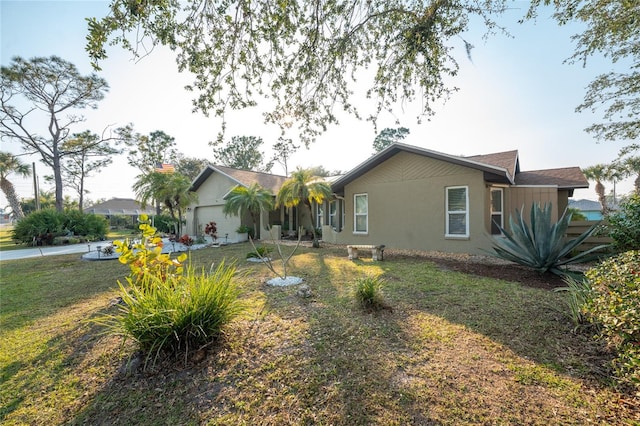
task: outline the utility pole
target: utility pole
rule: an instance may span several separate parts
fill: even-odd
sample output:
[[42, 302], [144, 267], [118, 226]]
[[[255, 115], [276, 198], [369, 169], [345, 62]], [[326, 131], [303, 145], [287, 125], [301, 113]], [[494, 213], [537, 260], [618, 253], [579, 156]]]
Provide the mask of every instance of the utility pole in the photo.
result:
[[34, 197], [35, 205], [35, 210], [38, 211], [40, 210], [39, 189], [38, 181], [36, 173], [36, 169], [35, 162], [32, 162], [33, 177], [34, 181], [33, 183], [34, 185], [35, 199]]

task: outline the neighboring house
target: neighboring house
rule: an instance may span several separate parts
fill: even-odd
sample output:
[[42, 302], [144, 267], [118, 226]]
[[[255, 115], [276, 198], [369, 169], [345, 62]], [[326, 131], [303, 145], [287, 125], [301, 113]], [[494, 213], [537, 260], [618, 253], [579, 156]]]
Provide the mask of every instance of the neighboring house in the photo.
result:
[[569, 200], [569, 207], [574, 208], [584, 215], [589, 221], [596, 220], [600, 220], [603, 218], [601, 208], [602, 210], [601, 204], [597, 201], [590, 200], [584, 199], [579, 200]]
[[132, 224], [136, 224], [139, 216], [142, 214], [146, 214], [150, 216], [155, 215], [155, 208], [152, 206], [143, 207], [139, 202], [133, 199], [125, 198], [114, 198], [109, 200], [83, 209], [83, 213], [91, 213], [104, 216], [109, 220], [116, 216], [129, 216]]
[[323, 228], [322, 239], [327, 242], [343, 244], [382, 244], [394, 248], [476, 253], [491, 249], [491, 235], [500, 236], [496, 223], [504, 227], [516, 208], [528, 212], [533, 202], [552, 203], [554, 220], [564, 211], [575, 188], [588, 188], [588, 182], [579, 167], [520, 172], [518, 152], [512, 151], [468, 157], [454, 156], [409, 145], [396, 143], [370, 158], [331, 184], [337, 199], [326, 204], [322, 211]]
[[[263, 173], [236, 169], [224, 166], [208, 165], [194, 180], [190, 189], [198, 194], [198, 202], [187, 208], [185, 231], [191, 235], [202, 235], [205, 225], [212, 221], [216, 222], [218, 239], [223, 241], [236, 242], [241, 237], [235, 232], [240, 225], [252, 226], [250, 215], [241, 218], [233, 215], [227, 216], [223, 213], [226, 195], [238, 185], [248, 187], [255, 182], [269, 191], [275, 196], [287, 177]], [[282, 209], [278, 209], [274, 211], [265, 213], [262, 218], [262, 230], [268, 224], [282, 224], [288, 220], [289, 214]]]

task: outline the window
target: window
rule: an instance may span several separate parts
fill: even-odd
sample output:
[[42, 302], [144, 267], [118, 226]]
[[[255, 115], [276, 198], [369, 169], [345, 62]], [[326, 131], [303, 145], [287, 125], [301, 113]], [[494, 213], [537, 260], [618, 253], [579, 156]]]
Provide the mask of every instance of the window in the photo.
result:
[[324, 214], [324, 208], [323, 204], [316, 204], [316, 223], [315, 227], [317, 228], [321, 228], [324, 223], [324, 218], [323, 220]]
[[338, 225], [337, 220], [337, 200], [334, 200], [329, 203], [329, 225], [335, 230], [336, 230]]
[[469, 234], [468, 229], [469, 222], [468, 205], [468, 187], [464, 186], [459, 187], [450, 187], [446, 188], [446, 207], [447, 211], [446, 218], [446, 236], [455, 237], [468, 237]]
[[354, 194], [354, 233], [368, 233], [368, 194]]
[[491, 222], [490, 226], [492, 235], [500, 235], [501, 233], [500, 228], [504, 228], [503, 215], [503, 190], [500, 188], [496, 189], [491, 189], [490, 196], [491, 194], [491, 209], [490, 214], [491, 218]]

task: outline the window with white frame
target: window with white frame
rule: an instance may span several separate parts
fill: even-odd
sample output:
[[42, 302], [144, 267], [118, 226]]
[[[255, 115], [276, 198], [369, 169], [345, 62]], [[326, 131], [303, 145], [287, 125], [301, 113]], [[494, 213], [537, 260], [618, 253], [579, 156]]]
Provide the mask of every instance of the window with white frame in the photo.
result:
[[354, 233], [368, 233], [368, 194], [354, 194]]
[[338, 225], [337, 220], [337, 200], [334, 200], [329, 203], [329, 225], [335, 230], [336, 230]]
[[446, 187], [446, 236], [451, 237], [469, 237], [469, 232], [468, 187], [465, 186]]
[[317, 205], [316, 203], [316, 223], [315, 227], [317, 228], [321, 228], [324, 222], [324, 207], [322, 203], [318, 203]]
[[503, 188], [492, 188], [490, 192], [491, 200], [491, 210], [490, 214], [491, 218], [491, 227], [490, 227], [492, 235], [500, 235], [501, 233], [500, 228], [504, 228], [503, 209]]

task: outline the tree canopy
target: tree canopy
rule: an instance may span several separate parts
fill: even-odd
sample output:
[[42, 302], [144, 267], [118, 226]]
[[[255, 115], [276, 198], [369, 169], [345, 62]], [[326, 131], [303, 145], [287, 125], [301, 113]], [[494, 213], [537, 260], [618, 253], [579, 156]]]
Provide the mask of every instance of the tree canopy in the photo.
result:
[[386, 128], [381, 131], [376, 137], [373, 142], [373, 147], [376, 154], [394, 143], [403, 140], [410, 132], [409, 128], [402, 127], [397, 128]]
[[[268, 0], [240, 0], [220, 2], [161, 0], [145, 1], [113, 0], [107, 17], [89, 19], [89, 34], [86, 48], [96, 68], [106, 57], [107, 44], [121, 45], [139, 56], [147, 54], [146, 46], [162, 44], [176, 51], [179, 70], [194, 73], [195, 81], [186, 88], [195, 92], [194, 104], [197, 109], [223, 117], [226, 110], [255, 106], [260, 99], [267, 98], [274, 108], [265, 113], [265, 119], [286, 129], [295, 122], [302, 141], [308, 143], [338, 120], [336, 112], [342, 111], [375, 121], [381, 111], [392, 110], [398, 103], [420, 99], [421, 116], [432, 114], [434, 103], [445, 99], [457, 88], [449, 86], [446, 80], [458, 73], [458, 50], [465, 57], [473, 47], [461, 38], [472, 19], [484, 26], [487, 32], [499, 30], [494, 18], [506, 9], [507, 0], [434, 0], [427, 2], [403, 0], [296, 0], [275, 2]], [[365, 80], [368, 88], [364, 94], [373, 100], [373, 110], [364, 117], [354, 101], [353, 82]]]
[[[66, 157], [72, 157], [78, 154], [77, 150], [64, 146], [64, 142], [69, 136], [75, 124], [84, 121], [84, 117], [74, 114], [78, 109], [95, 108], [108, 90], [107, 82], [95, 74], [83, 76], [74, 65], [56, 56], [33, 58], [29, 60], [14, 56], [10, 65], [1, 67], [0, 94], [0, 135], [3, 139], [20, 143], [25, 153], [39, 155], [42, 162], [53, 170], [55, 188], [56, 210], [63, 211], [63, 201], [62, 159]], [[121, 141], [119, 128], [114, 134], [104, 135], [91, 143], [93, 147], [102, 146]], [[27, 106], [20, 108], [26, 99]]]
[[534, 17], [540, 4], [555, 6], [555, 17], [561, 26], [575, 21], [584, 24], [586, 30], [573, 36], [576, 47], [573, 55], [569, 58], [569, 62], [580, 62], [586, 67], [590, 58], [603, 56], [619, 67], [610, 72], [599, 75], [590, 83], [582, 103], [577, 107], [577, 111], [604, 109], [602, 122], [591, 125], [585, 130], [600, 140], [636, 140], [640, 135], [640, 57], [640, 7], [637, 1], [623, 0], [590, 0], [568, 1], [533, 0], [527, 17]]
[[273, 166], [274, 160], [269, 161], [265, 164], [265, 154], [259, 150], [264, 142], [262, 138], [253, 136], [233, 136], [230, 142], [225, 143], [220, 139], [214, 142], [209, 142], [213, 149], [213, 153], [218, 164], [239, 169], [256, 171], [261, 172], [270, 172]]

